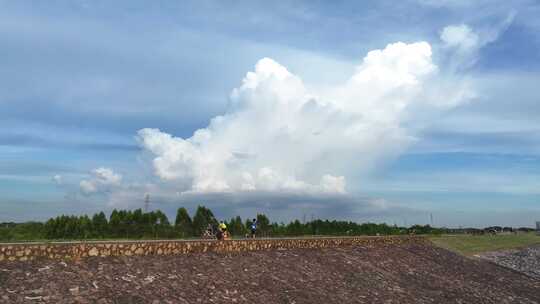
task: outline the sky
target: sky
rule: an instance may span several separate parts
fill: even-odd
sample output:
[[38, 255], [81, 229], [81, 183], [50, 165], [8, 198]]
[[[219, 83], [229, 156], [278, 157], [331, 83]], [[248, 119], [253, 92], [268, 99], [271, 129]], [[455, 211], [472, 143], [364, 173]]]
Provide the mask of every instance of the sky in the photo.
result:
[[150, 209], [161, 209], [173, 218], [177, 207], [185, 206], [192, 212], [200, 204], [210, 207], [219, 218], [250, 217], [263, 212], [275, 221], [316, 218], [379, 222], [402, 225], [429, 224], [448, 227], [501, 225], [532, 226], [540, 217], [540, 52], [540, 3], [536, 1], [281, 1], [274, 3], [262, 1], [0, 1], [0, 221], [43, 220], [61, 214], [86, 214], [118, 208], [143, 208], [146, 194], [150, 195]]

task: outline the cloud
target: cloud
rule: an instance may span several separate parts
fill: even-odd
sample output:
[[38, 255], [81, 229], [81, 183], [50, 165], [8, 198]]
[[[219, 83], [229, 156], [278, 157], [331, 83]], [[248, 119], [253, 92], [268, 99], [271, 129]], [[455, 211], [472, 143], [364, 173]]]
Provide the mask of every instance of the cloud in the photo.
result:
[[57, 185], [62, 185], [63, 183], [63, 179], [61, 175], [60, 175], [57, 174], [52, 177], [53, 182]]
[[90, 179], [81, 180], [79, 184], [81, 193], [85, 195], [89, 195], [101, 192], [108, 192], [115, 188], [120, 187], [122, 182], [122, 175], [116, 173], [111, 169], [102, 167], [92, 170]]
[[451, 59], [450, 65], [454, 65], [454, 68], [468, 68], [475, 64], [478, 58], [478, 51], [484, 46], [497, 40], [500, 34], [504, 32], [512, 23], [517, 12], [512, 11], [507, 14], [506, 18], [498, 23], [492, 24], [488, 27], [474, 30], [467, 24], [448, 25], [441, 30], [440, 37], [445, 48], [453, 50], [453, 53], [450, 51]]
[[387, 45], [384, 49], [370, 51], [346, 83], [329, 88], [308, 88], [299, 77], [269, 57], [258, 61], [253, 71], [246, 74], [240, 86], [232, 91], [229, 108], [225, 114], [213, 118], [207, 127], [195, 131], [190, 138], [175, 137], [158, 129], [147, 128], [139, 130], [136, 138], [144, 150], [153, 156], [154, 173], [163, 180], [191, 186], [181, 190], [201, 193], [257, 191], [278, 191], [304, 193], [346, 193], [346, 177], [356, 172], [368, 171], [378, 163], [401, 153], [414, 141], [414, 132], [406, 127], [408, 122], [418, 119], [426, 119], [422, 112], [428, 109], [445, 109], [459, 104], [467, 99], [465, 94], [455, 95], [461, 84], [439, 79], [439, 67], [433, 63], [431, 46], [427, 42], [405, 43], [400, 42]]
[[449, 47], [456, 47], [464, 51], [466, 51], [477, 48], [479, 44], [479, 37], [477, 33], [473, 32], [471, 28], [464, 24], [459, 25], [453, 25], [445, 27], [442, 31], [440, 36], [445, 45]]
[[97, 192], [97, 187], [95, 183], [91, 181], [86, 180], [82, 180], [80, 183], [80, 189], [82, 193], [88, 195]]
[[102, 167], [101, 167], [94, 170], [93, 171], [97, 181], [100, 183], [108, 185], [118, 185], [121, 183], [122, 177], [121, 175], [115, 173], [110, 169]]

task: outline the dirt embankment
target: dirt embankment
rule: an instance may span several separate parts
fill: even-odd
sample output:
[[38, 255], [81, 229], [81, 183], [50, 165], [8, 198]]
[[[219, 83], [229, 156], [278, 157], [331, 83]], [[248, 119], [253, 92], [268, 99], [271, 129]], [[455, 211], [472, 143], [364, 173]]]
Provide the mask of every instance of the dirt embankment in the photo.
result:
[[540, 281], [481, 260], [467, 259], [440, 248], [436, 248], [427, 243], [347, 247], [327, 249], [300, 249], [247, 252], [230, 254], [207, 253], [173, 256], [87, 258], [79, 261], [64, 262], [49, 260], [22, 262], [0, 262], [0, 303], [184, 303], [540, 303]]

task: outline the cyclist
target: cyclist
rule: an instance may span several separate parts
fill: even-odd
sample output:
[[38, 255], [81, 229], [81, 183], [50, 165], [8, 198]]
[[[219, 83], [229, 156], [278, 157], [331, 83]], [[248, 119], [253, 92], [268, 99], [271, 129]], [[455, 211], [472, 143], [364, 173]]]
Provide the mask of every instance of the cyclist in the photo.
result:
[[228, 237], [227, 229], [227, 225], [223, 222], [225, 221], [220, 221], [219, 226], [219, 231], [220, 237], [217, 238], [220, 239], [227, 239]]

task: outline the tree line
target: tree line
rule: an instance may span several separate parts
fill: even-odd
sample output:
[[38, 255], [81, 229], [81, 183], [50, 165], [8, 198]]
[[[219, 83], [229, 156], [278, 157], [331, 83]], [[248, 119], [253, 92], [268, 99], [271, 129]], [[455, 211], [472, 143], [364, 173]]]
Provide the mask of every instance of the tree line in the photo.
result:
[[[43, 223], [37, 222], [17, 223], [0, 223], [0, 240], [5, 241], [46, 239], [50, 240], [113, 239], [196, 238], [201, 236], [209, 225], [217, 226], [218, 221], [210, 209], [199, 205], [193, 217], [190, 216], [186, 208], [178, 208], [174, 223], [170, 222], [165, 214], [159, 210], [144, 213], [141, 209], [131, 210], [113, 210], [108, 219], [104, 212], [97, 213], [90, 217], [88, 215], [76, 216], [61, 215], [50, 219]], [[357, 223], [349, 221], [325, 220], [318, 219], [303, 223], [298, 220], [291, 221], [287, 224], [283, 223], [271, 222], [265, 214], [257, 214], [257, 236], [262, 237], [276, 237], [318, 235], [334, 236], [345, 235], [390, 235], [414, 233], [423, 234], [443, 233], [441, 229], [426, 226], [416, 225], [408, 228], [372, 223]], [[229, 231], [234, 236], [241, 237], [249, 234], [252, 218], [248, 218], [243, 221], [240, 215], [225, 221]]]

